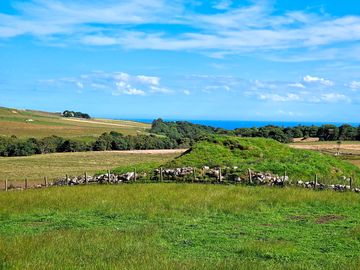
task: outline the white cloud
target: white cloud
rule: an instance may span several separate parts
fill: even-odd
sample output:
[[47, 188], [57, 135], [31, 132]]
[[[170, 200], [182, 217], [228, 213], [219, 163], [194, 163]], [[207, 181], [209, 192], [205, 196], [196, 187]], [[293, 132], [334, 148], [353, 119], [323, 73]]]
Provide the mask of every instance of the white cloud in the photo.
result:
[[133, 75], [123, 72], [117, 72], [109, 73], [98, 71], [87, 74], [83, 74], [77, 77], [71, 78], [64, 78], [45, 80], [40, 80], [39, 83], [44, 84], [58, 85], [65, 84], [74, 85], [78, 88], [83, 89], [90, 89], [108, 91], [114, 95], [137, 95], [141, 96], [153, 94], [167, 94], [172, 92], [171, 90], [160, 85], [160, 77], [141, 75]]
[[84, 87], [83, 83], [81, 82], [76, 82], [77, 87], [81, 89], [85, 88]]
[[210, 93], [213, 91], [222, 90], [226, 91], [227, 92], [231, 91], [231, 88], [227, 85], [221, 85], [215, 84], [217, 85], [209, 85], [205, 86], [205, 89], [204, 87], [203, 92]]
[[153, 85], [158, 86], [160, 82], [160, 78], [159, 77], [147, 76], [142, 75], [138, 75], [137, 78], [142, 82], [146, 83], [146, 84], [148, 83]]
[[294, 117], [292, 116], [301, 116], [304, 114], [297, 112], [287, 111], [281, 110], [279, 110], [275, 113], [279, 115]]
[[301, 83], [292, 83], [290, 84], [287, 85], [294, 88], [299, 88], [303, 89], [307, 88]]
[[144, 96], [146, 93], [142, 90], [138, 90], [140, 89], [133, 88], [128, 85], [125, 86], [125, 87], [118, 85], [116, 86], [118, 87], [117, 91], [113, 91], [112, 94], [115, 95], [119, 95], [123, 94], [130, 95], [137, 95]]
[[225, 10], [230, 8], [232, 4], [232, 1], [228, 0], [220, 0], [222, 1], [217, 1], [217, 3], [213, 5], [213, 8], [220, 10]]
[[351, 99], [345, 95], [344, 94], [334, 93], [329, 93], [325, 94], [322, 94], [321, 96], [321, 100], [327, 102], [331, 103], [342, 102], [351, 102]]
[[150, 87], [151, 91], [150, 92], [155, 93], [159, 93], [168, 94], [173, 92], [169, 89], [164, 87], [160, 87], [152, 85]]
[[[265, 57], [271, 52], [280, 53], [285, 50], [298, 56], [298, 49], [303, 49], [303, 53], [310, 52], [314, 54], [309, 59], [315, 56], [328, 59], [341, 56], [343, 51], [350, 58], [347, 48], [336, 48], [339, 52], [334, 54], [328, 49], [340, 43], [350, 45], [360, 40], [360, 16], [333, 16], [329, 14], [313, 13], [307, 10], [278, 13], [270, 1], [254, 1], [249, 5], [244, 4], [235, 6], [230, 0], [220, 0], [212, 3], [217, 12], [211, 14], [198, 12], [202, 9], [191, 9], [188, 1], [155, 0], [111, 1], [30, 0], [26, 2], [14, 0], [14, 6], [17, 10], [16, 14], [11, 14], [0, 13], [0, 38], [9, 38], [24, 35], [30, 35], [40, 39], [69, 44], [79, 43], [91, 46], [118, 46], [135, 49], [172, 50], [199, 50], [218, 57], [224, 57], [229, 54], [243, 54], [254, 52]], [[157, 24], [157, 28], [139, 31], [137, 26]], [[180, 31], [175, 33], [170, 31], [168, 25], [178, 25], [187, 27], [179, 27]], [[305, 57], [282, 57], [294, 61], [302, 61]], [[326, 54], [322, 53], [324, 49], [328, 50]], [[198, 5], [203, 4], [199, 0]]]
[[296, 101], [300, 100], [300, 97], [296, 94], [292, 93], [288, 93], [284, 95], [275, 94], [261, 93], [263, 94], [259, 94], [259, 99], [262, 100], [268, 100], [276, 102], [285, 102]]
[[[160, 95], [191, 95], [199, 99], [203, 93], [211, 94], [215, 99], [226, 95], [232, 98], [238, 98], [255, 99], [269, 102], [278, 103], [338, 103], [344, 102], [348, 103], [355, 102], [360, 99], [350, 86], [355, 87], [359, 85], [354, 81], [342, 90], [336, 87], [334, 82], [330, 85], [327, 80], [319, 77], [309, 76], [305, 76], [302, 83], [285, 81], [271, 81], [247, 80], [232, 76], [200, 75], [193, 75], [176, 77], [171, 80], [167, 77], [168, 84], [164, 84], [160, 77], [156, 76], [142, 75], [135, 75], [123, 72], [106, 72], [98, 71], [71, 78], [48, 79], [39, 81], [43, 86], [61, 87], [65, 84], [76, 88], [101, 91], [115, 95], [130, 95], [137, 96]], [[336, 81], [336, 85], [346, 85], [342, 82]], [[325, 83], [326, 87], [319, 87]]]
[[332, 81], [322, 78], [308, 75], [303, 78], [303, 80], [304, 82], [309, 83], [318, 83], [325, 86], [332, 86], [335, 84]]
[[351, 90], [356, 90], [360, 89], [360, 81], [353, 81], [349, 84], [349, 88], [353, 89]]

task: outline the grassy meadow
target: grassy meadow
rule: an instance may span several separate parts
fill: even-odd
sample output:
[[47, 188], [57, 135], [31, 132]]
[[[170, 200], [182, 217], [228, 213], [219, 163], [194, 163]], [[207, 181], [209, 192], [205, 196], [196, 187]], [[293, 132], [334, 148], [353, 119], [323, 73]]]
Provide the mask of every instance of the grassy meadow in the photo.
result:
[[[315, 191], [291, 187], [282, 188], [233, 185], [217, 185], [161, 183], [137, 183], [122, 185], [93, 185], [0, 192], [0, 269], [268, 269], [360, 269], [360, 196], [352, 192]], [[240, 170], [268, 171], [279, 174], [286, 172], [291, 178], [311, 178], [318, 173], [321, 183], [325, 179], [347, 175], [360, 174], [359, 169], [341, 158], [309, 150], [295, 149], [271, 140], [256, 138], [213, 137], [213, 141], [201, 141], [185, 154], [150, 151], [134, 153], [117, 151], [101, 152], [58, 153], [23, 157], [0, 158], [0, 189], [6, 177], [14, 186], [23, 186], [25, 177], [33, 184], [42, 182], [45, 175], [49, 180], [66, 175], [75, 176], [85, 173], [93, 174], [110, 169], [118, 174], [135, 168], [139, 171], [148, 171], [160, 166], [169, 167], [194, 166], [238, 166]], [[134, 122], [94, 119], [89, 122], [77, 119], [63, 119], [57, 114], [0, 108], [0, 135], [15, 135], [22, 138], [55, 135], [82, 140], [90, 140], [104, 132], [113, 130], [126, 134], [145, 133], [148, 125]], [[359, 159], [352, 159], [353, 164], [360, 166]]]
[[[9, 180], [22, 184], [25, 178], [32, 182], [43, 182], [43, 178], [46, 176], [50, 179], [63, 176], [67, 174], [72, 176], [76, 176], [85, 172], [93, 174], [103, 170], [108, 170], [117, 167], [128, 167], [138, 166], [141, 164], [151, 164], [155, 167], [170, 160], [179, 155], [178, 153], [149, 153], [145, 154], [140, 152], [136, 153], [131, 153], [123, 151], [112, 151], [110, 152], [89, 152], [67, 153], [58, 153], [42, 155], [37, 155], [25, 157], [12, 157], [0, 158], [0, 176]], [[1, 187], [5, 179], [0, 179]]]
[[0, 134], [6, 136], [10, 136], [14, 135], [20, 138], [27, 138], [31, 137], [40, 138], [53, 135], [69, 138], [78, 138], [84, 140], [90, 140], [100, 135], [105, 132], [116, 131], [128, 135], [134, 135], [146, 132], [150, 125], [136, 122], [119, 120], [96, 119], [86, 120], [60, 117], [60, 114], [35, 111], [23, 110], [4, 108], [0, 108]]
[[183, 184], [162, 184], [105, 185], [52, 188], [22, 192], [0, 192], [0, 269], [92, 269], [360, 269], [360, 196], [353, 193], [337, 193], [329, 191], [315, 191], [292, 188], [279, 188]]

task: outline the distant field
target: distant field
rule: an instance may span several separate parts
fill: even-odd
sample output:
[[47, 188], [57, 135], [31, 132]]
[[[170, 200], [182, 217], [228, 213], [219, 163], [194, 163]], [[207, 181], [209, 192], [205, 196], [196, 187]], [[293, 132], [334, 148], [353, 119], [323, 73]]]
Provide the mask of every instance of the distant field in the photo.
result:
[[[341, 143], [339, 152], [340, 154], [339, 158], [346, 160], [351, 163], [359, 167], [360, 169], [360, 141], [346, 141]], [[289, 146], [295, 148], [300, 149], [304, 149], [313, 150], [330, 154], [337, 154], [339, 147], [337, 142], [318, 142], [314, 143], [297, 143], [289, 144]]]
[[92, 137], [96, 137], [105, 132], [114, 131], [120, 132], [126, 135], [134, 135], [146, 132], [146, 129], [150, 128], [150, 125], [143, 123], [127, 121], [100, 119], [94, 119], [88, 120], [63, 118], [59, 114], [42, 112], [12, 109], [4, 108], [0, 108], [0, 135], [4, 135], [9, 136], [14, 135], [21, 138], [38, 137], [36, 138], [54, 135], [71, 138], [80, 138], [87, 139]]
[[57, 177], [61, 177], [66, 174], [74, 176], [87, 172], [90, 174], [95, 173], [101, 170], [108, 170], [116, 167], [129, 166], [144, 163], [165, 163], [180, 154], [174, 150], [166, 151], [162, 150], [158, 151], [136, 151], [132, 153], [123, 151], [99, 152], [60, 153], [41, 155], [37, 155], [26, 157], [20, 157], [0, 158], [0, 181], [3, 182], [6, 178], [10, 180], [23, 180], [27, 177], [29, 181], [41, 182], [45, 175], [51, 179]]
[[8, 192], [0, 192], [0, 269], [92, 269], [261, 269], [360, 269], [360, 195], [353, 193], [338, 193], [330, 191], [315, 191], [292, 188], [281, 188], [186, 184], [131, 184], [127, 185], [97, 185]]
[[[299, 143], [293, 143], [288, 145], [292, 147], [300, 149], [305, 149], [322, 151], [326, 150], [334, 153], [338, 152], [339, 146], [337, 142], [331, 141], [333, 142], [329, 142]], [[344, 141], [346, 142], [341, 142], [340, 147], [340, 152], [349, 153], [360, 154], [360, 141]]]

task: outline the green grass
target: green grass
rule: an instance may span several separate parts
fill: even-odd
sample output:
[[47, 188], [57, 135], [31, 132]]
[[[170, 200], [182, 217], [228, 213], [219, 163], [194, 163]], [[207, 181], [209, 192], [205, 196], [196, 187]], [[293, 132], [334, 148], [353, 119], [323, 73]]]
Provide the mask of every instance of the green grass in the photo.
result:
[[245, 171], [249, 168], [255, 171], [264, 172], [270, 172], [282, 175], [286, 171], [291, 178], [297, 180], [313, 180], [316, 173], [323, 182], [334, 179], [335, 180], [342, 176], [352, 177], [354, 174], [358, 180], [360, 176], [360, 169], [348, 162], [338, 159], [333, 156], [309, 150], [293, 149], [288, 146], [269, 139], [257, 138], [247, 138], [225, 137], [219, 137], [198, 143], [187, 153], [172, 161], [168, 162], [165, 166], [170, 167], [195, 166], [195, 167], [210, 166], [238, 166], [241, 171]]
[[[139, 163], [134, 166], [133, 165], [121, 166], [111, 170], [112, 172], [116, 174], [120, 174], [134, 171], [134, 167], [135, 168], [137, 172], [151, 173], [156, 169], [163, 165], [166, 161], [171, 160], [172, 158], [170, 159], [163, 159], [158, 161], [150, 162]], [[177, 156], [173, 155], [173, 158]]]
[[51, 179], [62, 177], [66, 174], [76, 176], [84, 173], [85, 171], [92, 174], [102, 170], [108, 170], [115, 167], [126, 168], [132, 171], [134, 167], [145, 166], [142, 164], [152, 164], [159, 165], [172, 159], [179, 154], [154, 154], [130, 153], [118, 151], [110, 152], [89, 152], [67, 153], [58, 153], [42, 155], [37, 155], [25, 157], [14, 157], [0, 158], [0, 182], [5, 179], [23, 181], [26, 177], [30, 181], [36, 182], [37, 181], [43, 182], [43, 178], [46, 176]]
[[[135, 135], [139, 133], [146, 133], [151, 126], [147, 124], [137, 122], [117, 120], [99, 119], [91, 119], [90, 122], [82, 121], [77, 121], [80, 119], [66, 119], [60, 116], [60, 114], [35, 111], [4, 108], [0, 108], [0, 135], [7, 136], [15, 135], [20, 138], [27, 138], [32, 137], [39, 138], [54, 135], [70, 138], [77, 138], [88, 141], [91, 140], [105, 132], [116, 131], [128, 135]], [[30, 119], [34, 120], [31, 122], [26, 122]]]
[[353, 193], [337, 193], [329, 191], [313, 191], [291, 188], [280, 189], [276, 188], [185, 184], [135, 184], [127, 185], [84, 186], [0, 193], [0, 269], [112, 269], [360, 269], [360, 196]]

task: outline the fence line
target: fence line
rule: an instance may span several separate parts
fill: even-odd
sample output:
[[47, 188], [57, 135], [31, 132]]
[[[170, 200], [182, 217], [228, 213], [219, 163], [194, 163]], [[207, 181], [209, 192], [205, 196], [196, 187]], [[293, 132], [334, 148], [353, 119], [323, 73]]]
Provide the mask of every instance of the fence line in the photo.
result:
[[[274, 185], [279, 186], [292, 185], [292, 182], [288, 176], [288, 172], [284, 171], [283, 177], [269, 173], [253, 172], [249, 167], [245, 172], [241, 170], [226, 168], [224, 170], [220, 167], [218, 167], [211, 169], [205, 166], [197, 175], [197, 168], [188, 167], [173, 169], [166, 169], [162, 168], [154, 170], [148, 175], [144, 176], [143, 174], [137, 172], [135, 167], [126, 180], [119, 180], [121, 174], [115, 175], [109, 170], [103, 175], [103, 179], [93, 182], [102, 184], [107, 183], [120, 183], [135, 182], [138, 180], [154, 182], [185, 182], [208, 183], [230, 183], [234, 184], [239, 183], [253, 185]], [[49, 184], [48, 177], [45, 176], [42, 183], [31, 186], [29, 184], [29, 179], [25, 177], [24, 187], [19, 187], [13, 184], [20, 181], [9, 181], [9, 179], [5, 179], [5, 185], [3, 190], [7, 191], [11, 189], [18, 189], [39, 188], [51, 186], [89, 184], [90, 180], [96, 179], [96, 176], [89, 176], [85, 171], [82, 182], [76, 182], [79, 177], [71, 178], [66, 173], [63, 183], [59, 184], [60, 179], [55, 177], [55, 180]], [[355, 187], [355, 173], [345, 181], [349, 181], [349, 185], [341, 185], [337, 184], [333, 185], [326, 185], [319, 182], [318, 174], [314, 174], [314, 180], [309, 182], [297, 181], [295, 185], [316, 189], [327, 189], [329, 188], [342, 191], [349, 190], [360, 193], [360, 189]], [[176, 175], [177, 170], [185, 170], [185, 173]], [[238, 176], [234, 178], [234, 175], [242, 175], [245, 179]], [[246, 182], [246, 171], [248, 180]], [[129, 174], [130, 173], [126, 173], [122, 175]]]

